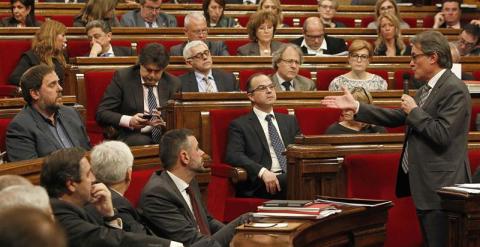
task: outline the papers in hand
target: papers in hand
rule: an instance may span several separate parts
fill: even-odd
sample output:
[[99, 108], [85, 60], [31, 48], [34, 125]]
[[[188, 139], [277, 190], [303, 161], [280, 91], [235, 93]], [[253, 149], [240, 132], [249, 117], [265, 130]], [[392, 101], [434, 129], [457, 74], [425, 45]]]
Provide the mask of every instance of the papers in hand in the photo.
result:
[[442, 187], [442, 189], [449, 190], [464, 192], [474, 194], [480, 194], [480, 183], [473, 183], [469, 184], [457, 184], [454, 186]]

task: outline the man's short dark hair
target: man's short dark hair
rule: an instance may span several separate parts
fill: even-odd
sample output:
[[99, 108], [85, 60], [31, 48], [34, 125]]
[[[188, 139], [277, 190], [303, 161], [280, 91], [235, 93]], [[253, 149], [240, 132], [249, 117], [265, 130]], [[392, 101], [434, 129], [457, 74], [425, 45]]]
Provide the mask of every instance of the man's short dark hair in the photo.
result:
[[255, 89], [252, 86], [252, 81], [257, 77], [262, 76], [266, 76], [265, 74], [261, 73], [255, 73], [249, 77], [246, 84], [246, 89], [248, 93], [253, 93], [251, 92]]
[[169, 131], [168, 131], [162, 136], [159, 147], [160, 149], [160, 159], [165, 170], [171, 169], [176, 163], [178, 159], [178, 155], [181, 149], [187, 149], [189, 144], [188, 137], [194, 135], [192, 131], [188, 129], [174, 129]]
[[443, 5], [447, 2], [456, 2], [458, 5], [460, 7], [462, 3], [462, 0], [445, 0], [441, 1], [441, 3], [443, 8]]
[[40, 183], [47, 191], [50, 197], [57, 198], [68, 192], [66, 184], [69, 180], [77, 182], [81, 182], [80, 167], [80, 161], [85, 155], [86, 151], [78, 146], [73, 148], [61, 149], [53, 152], [45, 158], [43, 164], [40, 176]]
[[104, 33], [108, 33], [112, 32], [111, 25], [110, 27], [109, 23], [102, 20], [93, 20], [89, 22], [88, 22], [86, 26], [85, 27], [85, 31], [88, 33], [89, 30], [93, 28], [100, 28]]
[[32, 104], [33, 99], [30, 94], [30, 90], [38, 90], [42, 87], [43, 78], [48, 74], [55, 71], [54, 69], [44, 64], [40, 64], [30, 68], [25, 72], [23, 74], [20, 79], [20, 86], [22, 91], [22, 95], [24, 99], [28, 104]]
[[170, 57], [164, 46], [158, 43], [150, 43], [144, 47], [141, 51], [139, 55], [139, 64], [142, 65], [154, 64], [158, 66], [159, 68], [164, 69], [168, 66]]
[[438, 58], [437, 64], [442, 68], [452, 69], [452, 57], [449, 44], [447, 40], [444, 35], [437, 31], [426, 31], [418, 34], [412, 38], [410, 42], [411, 44], [419, 46], [424, 54], [431, 55], [435, 53], [437, 54]]
[[477, 45], [480, 44], [480, 26], [469, 23], [463, 27], [463, 31], [464, 31], [468, 34], [474, 36], [475, 39], [477, 39]]

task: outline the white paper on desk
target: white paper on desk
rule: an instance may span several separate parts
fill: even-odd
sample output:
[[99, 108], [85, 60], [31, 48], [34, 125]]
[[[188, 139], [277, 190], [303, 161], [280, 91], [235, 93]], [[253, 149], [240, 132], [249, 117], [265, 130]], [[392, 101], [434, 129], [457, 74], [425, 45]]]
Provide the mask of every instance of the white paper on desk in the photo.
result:
[[479, 189], [480, 189], [480, 183], [466, 183], [464, 184], [456, 184], [457, 187], [464, 188]]
[[462, 79], [461, 75], [462, 73], [462, 65], [459, 63], [453, 63], [452, 66], [451, 71], [460, 79]]

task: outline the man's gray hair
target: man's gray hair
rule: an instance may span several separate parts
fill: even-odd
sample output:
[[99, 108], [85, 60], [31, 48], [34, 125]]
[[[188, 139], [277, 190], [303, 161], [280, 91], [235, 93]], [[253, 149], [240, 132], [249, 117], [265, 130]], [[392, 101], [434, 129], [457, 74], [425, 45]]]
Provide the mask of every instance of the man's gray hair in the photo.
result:
[[187, 43], [183, 50], [183, 56], [185, 60], [186, 60], [192, 56], [195, 54], [192, 54], [191, 49], [194, 47], [202, 45], [209, 49], [206, 43], [200, 40], [195, 40]]
[[90, 157], [91, 168], [98, 181], [109, 185], [121, 182], [125, 180], [128, 169], [132, 168], [134, 158], [129, 147], [124, 143], [120, 141], [107, 141], [97, 145], [93, 148], [91, 152]]
[[411, 39], [410, 43], [417, 46], [421, 49], [424, 54], [431, 55], [435, 53], [437, 54], [438, 58], [437, 64], [442, 68], [451, 69], [452, 67], [452, 57], [449, 44], [447, 40], [444, 35], [437, 31], [425, 31], [418, 34]]
[[24, 177], [18, 175], [8, 174], [6, 175], [1, 175], [0, 178], [0, 191], [8, 187], [16, 185], [32, 185], [32, 184], [29, 180]]
[[186, 29], [189, 25], [191, 19], [200, 20], [206, 21], [204, 22], [207, 23], [205, 16], [200, 12], [192, 12], [188, 14], [187, 14], [184, 19], [184, 26]]
[[0, 209], [4, 210], [4, 209], [16, 207], [30, 207], [34, 208], [39, 209], [48, 214], [51, 214], [51, 208], [50, 204], [49, 197], [46, 190], [42, 186], [28, 185], [14, 185], [3, 189], [0, 193]]
[[299, 56], [300, 58], [300, 65], [304, 64], [303, 63], [303, 53], [301, 49], [295, 44], [289, 43], [284, 43], [286, 44], [282, 44], [279, 49], [276, 50], [272, 55], [272, 65], [275, 71], [276, 70], [278, 69], [277, 63], [278, 64], [282, 58], [283, 53], [284, 53], [287, 48], [291, 48], [295, 50]]

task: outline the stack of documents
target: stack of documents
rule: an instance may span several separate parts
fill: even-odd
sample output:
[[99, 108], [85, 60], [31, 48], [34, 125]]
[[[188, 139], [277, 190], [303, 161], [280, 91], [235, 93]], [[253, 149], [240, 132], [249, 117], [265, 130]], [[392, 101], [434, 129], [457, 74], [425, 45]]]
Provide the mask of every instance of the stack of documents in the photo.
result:
[[265, 202], [263, 205], [257, 207], [258, 212], [254, 214], [254, 217], [270, 217], [293, 218], [297, 218], [318, 219], [326, 217], [333, 214], [341, 212], [341, 210], [336, 208], [330, 203], [318, 203], [311, 201], [282, 201], [285, 202], [273, 200]]

